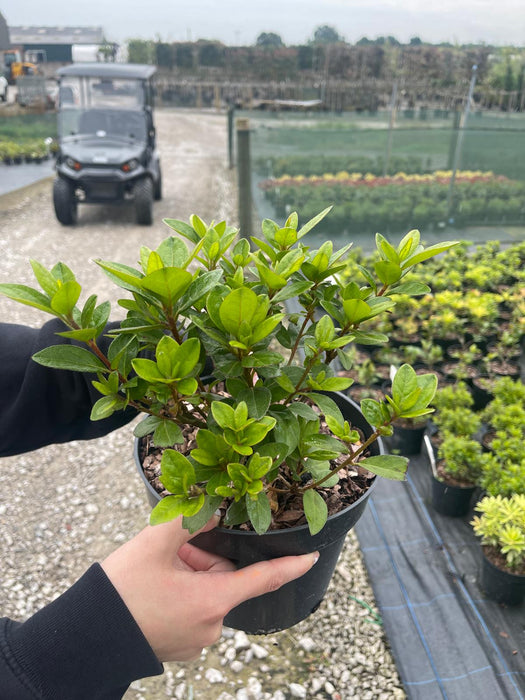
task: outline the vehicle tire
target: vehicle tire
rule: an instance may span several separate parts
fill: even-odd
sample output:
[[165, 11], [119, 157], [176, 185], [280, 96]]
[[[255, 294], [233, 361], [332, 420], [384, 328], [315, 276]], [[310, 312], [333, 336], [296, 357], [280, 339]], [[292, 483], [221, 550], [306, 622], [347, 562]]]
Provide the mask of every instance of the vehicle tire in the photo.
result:
[[159, 166], [159, 176], [157, 181], [154, 186], [154, 197], [155, 201], [160, 201], [162, 198], [162, 174]]
[[70, 226], [75, 224], [77, 220], [77, 202], [75, 198], [75, 193], [73, 185], [68, 181], [62, 178], [58, 177], [54, 180], [53, 189], [53, 202], [56, 216], [59, 222], [65, 226]]
[[153, 221], [152, 211], [153, 207], [154, 190], [152, 181], [148, 176], [136, 182], [134, 189], [134, 196], [136, 220], [137, 224], [142, 225], [151, 225]]

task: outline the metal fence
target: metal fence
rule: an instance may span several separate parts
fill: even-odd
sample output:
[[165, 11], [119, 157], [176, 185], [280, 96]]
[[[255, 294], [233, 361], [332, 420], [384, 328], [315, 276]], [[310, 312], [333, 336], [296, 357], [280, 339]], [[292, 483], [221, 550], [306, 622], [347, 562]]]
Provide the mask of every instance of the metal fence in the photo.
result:
[[[334, 227], [342, 239], [357, 235], [367, 248], [376, 230], [388, 235], [406, 232], [407, 228], [420, 228], [428, 241], [452, 236], [480, 242], [487, 239], [520, 240], [525, 237], [525, 114], [475, 111], [467, 115], [455, 111], [418, 109], [412, 110], [331, 114], [316, 112], [250, 112], [251, 154], [254, 199], [258, 218], [282, 218], [291, 210], [303, 210], [309, 217], [314, 207], [334, 205]], [[319, 237], [334, 236], [334, 230], [319, 231]]]

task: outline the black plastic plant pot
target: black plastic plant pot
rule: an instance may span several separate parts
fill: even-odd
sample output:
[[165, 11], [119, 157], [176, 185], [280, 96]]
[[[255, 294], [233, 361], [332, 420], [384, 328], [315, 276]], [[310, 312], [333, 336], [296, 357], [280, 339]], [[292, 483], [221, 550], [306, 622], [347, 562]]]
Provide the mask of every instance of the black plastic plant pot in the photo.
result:
[[443, 515], [454, 517], [459, 517], [464, 516], [470, 511], [470, 505], [476, 486], [464, 487], [450, 485], [445, 482], [439, 480], [432, 474], [432, 506], [435, 511]]
[[422, 448], [423, 439], [427, 425], [426, 423], [412, 427], [408, 427], [394, 424], [394, 432], [390, 440], [390, 443], [393, 450], [404, 456], [416, 455], [420, 453]]
[[[274, 591], [244, 602], [229, 612], [224, 621], [224, 625], [253, 634], [267, 634], [289, 628], [306, 618], [318, 608], [323, 599], [333, 574], [347, 534], [355, 525], [363, 513], [370, 495], [379, 477], [376, 477], [369, 489], [359, 499], [346, 509], [329, 517], [325, 526], [317, 535], [311, 536], [307, 525], [272, 531], [259, 535], [254, 532], [229, 529], [219, 527], [195, 537], [191, 542], [203, 549], [223, 556], [233, 561], [239, 569], [260, 561], [283, 556], [308, 553], [317, 550], [321, 557], [308, 573]], [[336, 402], [347, 420], [369, 437], [372, 430], [364, 418], [358, 405], [343, 394], [336, 392], [329, 394]], [[145, 484], [149, 501], [153, 507], [161, 498], [145, 477], [139, 459], [138, 439], [135, 443], [135, 460], [140, 474]], [[379, 439], [370, 448], [371, 454], [383, 454], [385, 449]]]
[[525, 575], [514, 574], [503, 570], [495, 566], [482, 551], [481, 587], [487, 597], [496, 602], [510, 606], [515, 606], [520, 605], [525, 598]]

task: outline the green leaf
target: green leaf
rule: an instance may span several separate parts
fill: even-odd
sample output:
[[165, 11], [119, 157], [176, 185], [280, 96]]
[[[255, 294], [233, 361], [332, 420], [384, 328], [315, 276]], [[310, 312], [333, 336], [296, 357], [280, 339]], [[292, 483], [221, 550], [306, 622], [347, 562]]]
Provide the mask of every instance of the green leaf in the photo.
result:
[[256, 324], [251, 335], [250, 340], [251, 345], [254, 345], [262, 340], [272, 333], [272, 332], [285, 316], [283, 313], [278, 313], [267, 318], [260, 323]]
[[303, 506], [305, 514], [309, 527], [310, 533], [312, 536], [318, 533], [325, 525], [328, 515], [328, 511], [326, 503], [320, 494], [313, 489], [309, 489], [303, 493]]
[[169, 522], [181, 515], [190, 517], [196, 514], [204, 504], [205, 494], [200, 494], [199, 496], [191, 499], [175, 495], [167, 496], [160, 501], [151, 512], [150, 519], [150, 524], [153, 525]]
[[365, 418], [370, 425], [374, 427], [377, 427], [382, 425], [384, 421], [384, 415], [379, 402], [372, 399], [363, 399], [361, 402], [361, 409]]
[[183, 516], [183, 527], [193, 534], [205, 526], [214, 514], [221, 504], [222, 500], [221, 496], [205, 496], [202, 508], [195, 514], [191, 516]]
[[259, 534], [264, 534], [268, 529], [271, 523], [271, 517], [272, 519], [270, 504], [265, 491], [258, 493], [256, 498], [252, 498], [248, 494], [245, 499], [246, 507], [249, 518], [255, 530]]
[[95, 338], [98, 334], [98, 329], [95, 327], [91, 328], [86, 328], [75, 330], [73, 330], [56, 333], [57, 336], [78, 340], [76, 341], [87, 342]]
[[347, 321], [352, 324], [359, 323], [369, 317], [371, 313], [371, 307], [365, 301], [358, 299], [348, 299], [343, 302], [343, 308]]
[[392, 383], [392, 397], [397, 406], [402, 410], [404, 408], [410, 408], [414, 405], [415, 401], [414, 393], [418, 390], [417, 376], [413, 368], [407, 364], [403, 364], [397, 371]]
[[57, 345], [47, 347], [33, 355], [33, 359], [38, 363], [44, 366], [80, 372], [106, 372], [108, 368], [93, 353], [86, 349], [68, 345]]
[[385, 237], [378, 233], [376, 233], [376, 246], [382, 258], [389, 261], [399, 264], [399, 256], [397, 252], [393, 246], [389, 243]]
[[197, 301], [205, 297], [211, 290], [215, 288], [222, 278], [223, 274], [222, 270], [218, 269], [209, 272], [205, 272], [193, 280], [180, 300], [179, 313], [191, 306]]
[[211, 407], [212, 415], [219, 426], [223, 429], [234, 426], [234, 409], [230, 405], [225, 402], [220, 400], [212, 401]]
[[161, 419], [155, 416], [149, 415], [145, 419], [140, 421], [135, 427], [133, 431], [134, 436], [140, 438], [150, 434], [154, 432], [161, 420]]
[[335, 419], [340, 425], [344, 425], [344, 418], [339, 408], [333, 399], [326, 395], [317, 393], [309, 393], [308, 396], [319, 408], [324, 416], [328, 415]]
[[115, 411], [123, 407], [123, 400], [112, 394], [111, 396], [104, 396], [95, 402], [91, 410], [90, 419], [93, 421], [104, 419], [112, 415]]
[[414, 282], [405, 282], [390, 288], [389, 291], [389, 295], [398, 294], [404, 294], [412, 296], [422, 295], [427, 294], [431, 292], [431, 288], [427, 285], [422, 283], [413, 281]]
[[79, 283], [73, 280], [72, 280], [60, 285], [57, 291], [51, 299], [51, 307], [55, 312], [64, 316], [69, 316], [74, 308], [81, 292], [81, 287]]
[[160, 422], [157, 426], [153, 435], [153, 442], [155, 446], [162, 447], [168, 447], [175, 444], [181, 444], [185, 441], [180, 427], [168, 419], [160, 419]]
[[188, 257], [188, 250], [185, 244], [177, 237], [170, 236], [163, 241], [156, 250], [157, 253], [165, 267], [174, 267], [181, 268], [186, 264]]
[[249, 416], [258, 420], [265, 416], [271, 401], [271, 393], [269, 389], [261, 386], [261, 387], [246, 388], [239, 393], [236, 400], [247, 403]]
[[30, 261], [35, 277], [42, 288], [47, 295], [52, 296], [55, 294], [58, 288], [58, 283], [54, 276], [42, 265], [38, 261], [31, 259]]
[[171, 306], [179, 299], [189, 286], [192, 280], [192, 275], [184, 269], [173, 267], [158, 269], [142, 279], [142, 287], [156, 294], [167, 305]]
[[115, 282], [118, 286], [131, 291], [140, 291], [142, 288], [141, 281], [143, 277], [142, 273], [129, 266], [117, 263], [113, 263], [98, 259], [94, 262], [101, 267], [109, 278]]
[[388, 285], [394, 284], [401, 278], [402, 271], [398, 263], [390, 260], [386, 261], [383, 260], [375, 263], [374, 268], [378, 277], [383, 284]]
[[238, 337], [240, 327], [242, 322], [250, 323], [257, 309], [258, 305], [257, 296], [254, 291], [246, 287], [242, 287], [232, 291], [225, 297], [220, 306], [219, 311], [220, 319], [223, 326], [226, 330], [234, 336]]
[[168, 218], [166, 218], [162, 221], [173, 230], [180, 234], [189, 240], [196, 244], [200, 242], [200, 237], [193, 228], [187, 223], [179, 220]]
[[329, 206], [311, 219], [301, 227], [297, 234], [297, 238], [298, 240], [308, 233], [311, 230], [330, 212], [333, 206]]
[[418, 263], [428, 259], [445, 251], [458, 244], [458, 241], [448, 241], [440, 243], [428, 247], [424, 250], [411, 256], [404, 261], [402, 265], [403, 271], [411, 267]]
[[363, 467], [375, 474], [393, 480], [404, 481], [408, 463], [408, 458], [392, 455], [377, 455], [361, 460], [358, 465]]
[[25, 285], [11, 284], [0, 284], [0, 293], [15, 301], [53, 314], [54, 312], [50, 305], [48, 297], [40, 292]]
[[247, 511], [245, 499], [244, 499], [237, 502], [233, 501], [229, 507], [226, 513], [224, 520], [225, 525], [232, 526], [238, 525], [248, 521], [249, 517]]

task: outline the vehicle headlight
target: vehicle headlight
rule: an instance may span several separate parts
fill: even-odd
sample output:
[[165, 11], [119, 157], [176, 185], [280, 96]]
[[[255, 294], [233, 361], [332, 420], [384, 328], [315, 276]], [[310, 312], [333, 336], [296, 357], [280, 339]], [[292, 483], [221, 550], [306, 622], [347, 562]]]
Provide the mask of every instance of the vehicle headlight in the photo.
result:
[[136, 169], [139, 165], [139, 161], [136, 159], [132, 159], [122, 165], [121, 168], [124, 172], [130, 172]]
[[66, 165], [70, 168], [74, 170], [79, 171], [82, 167], [81, 163], [70, 157], [67, 157], [65, 160]]

